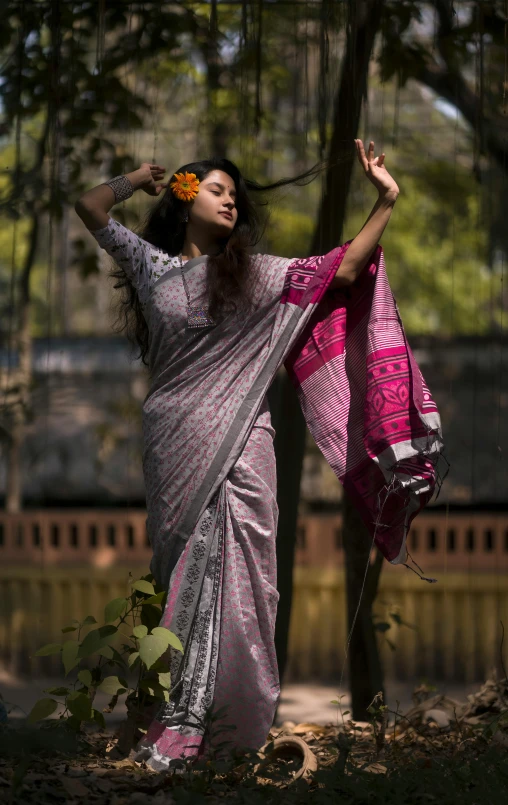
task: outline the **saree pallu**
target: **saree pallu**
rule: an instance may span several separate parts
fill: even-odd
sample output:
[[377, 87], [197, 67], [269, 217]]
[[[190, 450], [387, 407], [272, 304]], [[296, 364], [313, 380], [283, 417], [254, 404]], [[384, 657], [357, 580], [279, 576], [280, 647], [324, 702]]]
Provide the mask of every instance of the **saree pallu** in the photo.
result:
[[[354, 285], [325, 294], [349, 246], [350, 241], [325, 255], [295, 260], [254, 254], [257, 283], [255, 311], [243, 322], [227, 322], [197, 333], [184, 330], [184, 301], [172, 271], [153, 284], [147, 313], [156, 346], [150, 362], [156, 367], [154, 384], [143, 405], [144, 449], [143, 465], [147, 495], [147, 530], [153, 551], [150, 569], [157, 581], [168, 588], [168, 600], [160, 623], [176, 633], [184, 646], [184, 654], [171, 650], [171, 700], [159, 707], [133, 756], [156, 769], [167, 769], [175, 758], [201, 757], [208, 748], [257, 749], [265, 742], [281, 694], [273, 639], [277, 601], [275, 555], [277, 512], [273, 435], [265, 393], [283, 363], [295, 384], [309, 429], [330, 465], [354, 500], [374, 540], [388, 561], [399, 564], [407, 558], [406, 537], [412, 517], [428, 502], [438, 481], [437, 459], [443, 447], [439, 414], [409, 347], [385, 273], [382, 250], [379, 245]], [[191, 260], [184, 266], [196, 295], [203, 291], [203, 265]], [[205, 717], [212, 709], [219, 717], [211, 736], [205, 729]], [[174, 323], [178, 305], [181, 319]]]

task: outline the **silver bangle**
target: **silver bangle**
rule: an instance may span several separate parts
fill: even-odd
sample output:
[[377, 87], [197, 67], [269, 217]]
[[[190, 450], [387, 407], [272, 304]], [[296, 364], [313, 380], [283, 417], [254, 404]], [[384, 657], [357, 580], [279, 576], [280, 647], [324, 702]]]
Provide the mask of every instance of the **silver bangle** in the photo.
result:
[[120, 175], [104, 183], [112, 188], [115, 196], [115, 203], [126, 200], [132, 196], [134, 192], [134, 189], [129, 179], [124, 175]]

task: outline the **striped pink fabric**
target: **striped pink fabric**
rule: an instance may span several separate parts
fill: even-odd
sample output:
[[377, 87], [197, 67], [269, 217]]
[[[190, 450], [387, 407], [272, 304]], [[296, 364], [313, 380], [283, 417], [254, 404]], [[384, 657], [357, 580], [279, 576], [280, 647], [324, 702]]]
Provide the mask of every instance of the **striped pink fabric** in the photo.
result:
[[[383, 251], [379, 244], [354, 284], [334, 291], [327, 289], [351, 241], [342, 246], [331, 272], [316, 289], [313, 301], [319, 305], [284, 363], [296, 388], [307, 424], [317, 444], [354, 503], [380, 551], [392, 564], [407, 563], [406, 537], [411, 522], [442, 484], [437, 464], [444, 447], [439, 412], [410, 348], [386, 274]], [[295, 262], [288, 273], [281, 303], [309, 303], [304, 294], [315, 267], [310, 259]]]

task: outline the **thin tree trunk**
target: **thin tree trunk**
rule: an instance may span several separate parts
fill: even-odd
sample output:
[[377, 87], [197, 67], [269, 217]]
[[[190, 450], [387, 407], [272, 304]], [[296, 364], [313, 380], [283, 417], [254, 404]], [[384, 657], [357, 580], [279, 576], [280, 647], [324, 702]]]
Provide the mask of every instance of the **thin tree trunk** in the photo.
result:
[[383, 4], [383, 0], [363, 0], [362, 2], [350, 3], [350, 31], [347, 38], [346, 50], [342, 65], [340, 82], [334, 105], [333, 127], [328, 156], [332, 160], [346, 153], [351, 155], [351, 159], [330, 168], [327, 173], [324, 192], [319, 211], [318, 222], [312, 242], [310, 254], [319, 254], [332, 249], [340, 243], [345, 217], [347, 200], [355, 158], [354, 140], [358, 135], [363, 100], [367, 95], [368, 72], [374, 46], [375, 38], [380, 26]]
[[229, 139], [229, 127], [224, 114], [220, 111], [217, 100], [221, 87], [221, 75], [224, 69], [220, 64], [219, 41], [219, 33], [217, 19], [217, 0], [212, 0], [209, 29], [204, 49], [207, 66], [207, 111], [210, 130], [209, 138], [213, 156], [227, 158]]
[[[334, 112], [334, 125], [330, 147], [331, 160], [344, 151], [344, 143], [351, 142], [351, 161], [328, 171], [324, 196], [318, 216], [319, 225], [314, 236], [309, 254], [325, 253], [340, 243], [354, 158], [353, 140], [357, 135], [363, 98], [366, 94], [368, 71], [376, 34], [381, 20], [382, 0], [350, 3], [351, 25]], [[275, 636], [279, 673], [282, 680], [286, 666], [292, 594], [292, 582], [299, 497], [306, 432], [305, 423], [294, 388], [289, 389], [289, 377], [284, 373], [281, 380], [278, 376], [270, 392], [272, 412], [274, 419], [278, 485], [279, 525], [277, 536], [278, 585], [280, 595]], [[356, 626], [350, 671], [351, 680], [356, 677], [353, 696], [353, 718], [364, 720], [366, 698], [370, 698], [367, 705], [382, 688], [380, 663], [371, 615], [372, 603], [375, 597], [382, 560], [380, 555], [370, 576], [368, 590], [362, 601], [361, 628]], [[358, 569], [365, 552], [363, 547], [358, 558], [353, 550], [346, 558], [346, 570], [348, 594], [348, 610], [353, 618], [358, 600]], [[366, 545], [366, 529], [351, 516], [346, 502], [344, 514], [344, 530], [353, 536], [345, 540], [345, 544]]]
[[[329, 155], [332, 160], [348, 149], [351, 153], [351, 160], [330, 168], [327, 174], [324, 193], [318, 218], [319, 224], [313, 237], [311, 254], [327, 253], [341, 242], [347, 202], [355, 156], [353, 140], [357, 137], [363, 100], [367, 95], [368, 73], [376, 36], [380, 26], [383, 6], [382, 0], [366, 0], [350, 4], [350, 30], [343, 62], [339, 87], [335, 102], [333, 128]], [[349, 656], [349, 673], [352, 701], [351, 712], [355, 720], [367, 720], [366, 708], [379, 690], [383, 689], [382, 671], [372, 617], [372, 605], [376, 596], [382, 561], [380, 554], [374, 571], [369, 570], [369, 584], [363, 595], [351, 638]], [[344, 491], [342, 508], [348, 620], [350, 631], [359, 601], [371, 540], [366, 528]]]
[[343, 540], [345, 559], [348, 635], [353, 628], [348, 653], [348, 659], [352, 715], [355, 720], [369, 720], [367, 709], [375, 694], [381, 691], [385, 702], [383, 673], [372, 616], [372, 606], [376, 596], [383, 559], [382, 555], [376, 548], [376, 557], [373, 564], [369, 564], [371, 540], [363, 522], [348, 496], [344, 494], [342, 511], [343, 515]]
[[277, 560], [277, 587], [280, 594], [275, 631], [275, 643], [280, 680], [283, 678], [287, 662], [289, 629], [292, 601], [295, 542], [303, 460], [305, 449], [306, 425], [294, 387], [286, 371], [282, 369], [277, 375], [268, 394], [273, 423], [276, 433], [274, 443], [277, 468], [277, 500], [279, 508], [279, 517], [276, 546]]

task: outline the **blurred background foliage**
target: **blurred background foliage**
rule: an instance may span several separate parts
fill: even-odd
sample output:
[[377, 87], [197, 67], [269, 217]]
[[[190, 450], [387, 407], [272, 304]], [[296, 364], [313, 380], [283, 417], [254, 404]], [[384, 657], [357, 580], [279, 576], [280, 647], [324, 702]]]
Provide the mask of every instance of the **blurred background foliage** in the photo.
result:
[[[72, 208], [66, 223], [71, 241], [62, 265], [62, 207], [40, 228], [30, 284], [33, 307], [31, 323], [32, 336], [108, 333], [112, 321], [99, 317], [110, 289], [101, 275], [97, 251], [71, 206], [80, 191], [152, 158], [174, 171], [180, 164], [212, 152], [214, 137], [247, 174], [262, 183], [306, 169], [319, 157], [318, 85], [319, 3], [265, 3], [262, 36], [262, 76], [257, 87], [255, 40], [240, 48], [242, 27], [241, 4], [216, 3], [218, 35], [211, 39], [211, 3], [164, 3], [156, 36], [157, 11], [148, 4], [127, 3], [106, 9], [107, 31], [102, 73], [96, 67], [97, 19], [83, 7], [69, 16], [70, 3], [60, 18], [62, 71], [74, 66], [74, 93], [62, 98], [59, 165], [64, 165], [72, 179], [60, 193], [62, 204]], [[484, 209], [490, 188], [476, 181], [472, 161], [474, 133], [456, 110], [438, 103], [435, 95], [412, 80], [400, 87], [401, 63], [394, 69], [391, 39], [370, 68], [368, 96], [359, 136], [376, 141], [376, 152], [386, 151], [386, 163], [402, 191], [382, 241], [389, 277], [408, 333], [444, 335], [497, 332], [502, 327], [501, 268], [489, 263], [491, 224]], [[22, 269], [31, 233], [20, 200], [12, 201], [12, 180], [16, 154], [11, 129], [0, 140], [0, 189], [4, 202], [0, 207], [0, 278], [2, 322], [6, 323], [16, 290], [13, 279]], [[19, 155], [29, 194], [51, 195], [51, 158], [47, 155], [41, 169], [42, 188], [31, 181], [38, 148], [47, 122], [44, 93], [49, 90], [42, 72], [52, 38], [44, 23], [28, 35], [24, 58], [32, 70], [29, 86], [32, 94], [20, 122]], [[304, 188], [295, 187], [274, 204], [265, 239], [256, 250], [287, 256], [306, 255], [314, 228], [322, 187], [319, 179]], [[355, 163], [343, 234], [337, 231], [337, 243], [355, 236], [363, 225], [376, 195]], [[344, 44], [343, 3], [330, 3], [328, 73], [337, 73]], [[139, 192], [128, 204], [116, 208], [112, 213], [132, 225], [153, 201]], [[425, 14], [430, 5], [401, 3], [396, 11], [412, 15], [415, 28], [411, 41], [425, 37]], [[3, 12], [13, 35], [19, 25], [19, 2]], [[329, 82], [324, 137], [330, 137], [334, 85]], [[353, 143], [343, 143], [345, 158], [355, 159]], [[14, 106], [7, 92], [4, 110], [14, 118]], [[32, 12], [39, 8], [49, 14], [48, 3], [31, 3]], [[248, 4], [248, 24], [255, 25], [253, 8]], [[4, 85], [13, 80], [5, 70]], [[61, 72], [62, 87], [69, 76]]]

